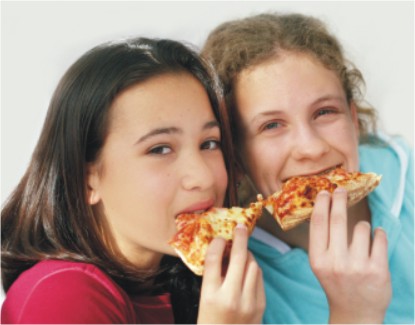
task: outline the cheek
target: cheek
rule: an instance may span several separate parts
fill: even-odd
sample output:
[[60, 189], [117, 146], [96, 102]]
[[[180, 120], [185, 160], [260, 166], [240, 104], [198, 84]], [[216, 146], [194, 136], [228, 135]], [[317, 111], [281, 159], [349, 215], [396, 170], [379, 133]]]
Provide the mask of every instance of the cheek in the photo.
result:
[[215, 180], [216, 187], [219, 194], [218, 195], [221, 199], [220, 205], [222, 205], [225, 197], [226, 189], [228, 185], [228, 174], [223, 159], [221, 159], [221, 163], [214, 164], [214, 165], [212, 169]]
[[358, 147], [359, 149], [359, 143], [358, 139], [354, 139], [354, 140], [350, 145], [350, 154], [349, 152], [350, 160], [350, 164], [352, 168], [352, 170], [356, 170], [355, 171], [359, 170], [359, 152]]
[[[107, 176], [105, 186], [105, 194], [103, 197], [103, 202], [108, 211], [115, 215], [119, 221], [123, 220], [127, 224], [130, 222], [139, 223], [139, 217], [150, 214], [166, 200], [165, 196], [169, 194], [171, 180], [158, 170], [130, 164], [131, 165], [123, 165], [122, 168], [113, 169], [107, 172]], [[144, 170], [147, 172], [139, 172]], [[149, 194], [154, 192], [154, 195]]]
[[344, 156], [348, 162], [348, 168], [351, 170], [358, 170], [359, 168], [358, 148], [359, 144], [358, 133], [356, 129], [353, 124], [349, 121], [345, 121], [342, 125], [338, 125], [333, 131], [333, 132], [326, 137], [331, 145], [333, 147]]
[[117, 209], [116, 220], [114, 220], [119, 228], [131, 241], [140, 244], [143, 242], [158, 242], [162, 237], [165, 241], [165, 235], [170, 226], [174, 225], [173, 220], [171, 224], [167, 222], [168, 220], [170, 205], [173, 200], [175, 193], [177, 193], [177, 185], [173, 178], [166, 174], [160, 173], [152, 173], [144, 174], [140, 177], [134, 179], [134, 185], [130, 185], [128, 190], [123, 192], [123, 196], [121, 200], [117, 202]]
[[266, 193], [274, 189], [272, 184], [278, 179], [284, 164], [286, 157], [284, 146], [276, 138], [257, 138], [248, 142], [241, 152], [243, 154], [241, 157], [246, 171], [254, 183], [261, 192]]

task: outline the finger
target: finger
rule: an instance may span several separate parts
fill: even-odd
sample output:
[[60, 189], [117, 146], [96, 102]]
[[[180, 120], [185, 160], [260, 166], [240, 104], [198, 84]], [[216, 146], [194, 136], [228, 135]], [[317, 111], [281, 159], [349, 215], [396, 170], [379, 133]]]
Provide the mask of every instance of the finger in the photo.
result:
[[242, 295], [243, 299], [249, 301], [249, 303], [255, 303], [257, 294], [257, 289], [259, 282], [259, 278], [262, 278], [262, 274], [261, 270], [258, 265], [253, 256], [249, 251], [248, 253], [244, 282], [243, 286]]
[[330, 197], [330, 193], [326, 191], [322, 191], [317, 194], [314, 208], [312, 213], [310, 222], [309, 247], [309, 255], [311, 260], [314, 260], [315, 258], [320, 256], [327, 250], [329, 234], [328, 235], [329, 225]]
[[248, 232], [246, 226], [242, 224], [238, 224], [235, 228], [228, 269], [224, 281], [224, 285], [228, 286], [229, 290], [235, 290], [239, 291], [242, 286], [243, 279], [245, 272], [246, 264], [248, 256], [247, 244], [248, 242]]
[[203, 274], [202, 291], [205, 286], [207, 291], [210, 288], [216, 288], [222, 284], [222, 278], [221, 274], [222, 270], [222, 263], [223, 255], [225, 248], [226, 244], [226, 240], [222, 238], [218, 237], [214, 238], [208, 247], [205, 258], [204, 270]]
[[356, 224], [354, 229], [352, 241], [350, 248], [350, 251], [352, 255], [354, 260], [359, 263], [363, 263], [369, 259], [370, 247], [370, 238], [371, 232], [370, 234], [371, 228], [370, 223], [366, 221], [361, 221]]
[[347, 230], [347, 191], [343, 188], [337, 188], [332, 195], [332, 202], [330, 216], [330, 225], [329, 246], [329, 250], [333, 251], [336, 256], [342, 256], [346, 253], [348, 245]]
[[[257, 306], [260, 306], [263, 313], [266, 305], [266, 299], [264, 283], [262, 270], [260, 268], [260, 273], [258, 277], [257, 290], [256, 294], [257, 300]], [[261, 313], [261, 317], [262, 319], [262, 315]]]
[[263, 312], [264, 312], [266, 301], [264, 285], [262, 271], [251, 253], [249, 253], [248, 258], [247, 269], [244, 288], [243, 287], [242, 302], [246, 305], [245, 310], [253, 310], [255, 315], [256, 323], [260, 323], [262, 319]]
[[376, 228], [375, 231], [374, 236], [371, 253], [371, 258], [374, 263], [380, 268], [388, 268], [388, 247], [387, 238], [386, 234], [384, 230], [380, 228]]

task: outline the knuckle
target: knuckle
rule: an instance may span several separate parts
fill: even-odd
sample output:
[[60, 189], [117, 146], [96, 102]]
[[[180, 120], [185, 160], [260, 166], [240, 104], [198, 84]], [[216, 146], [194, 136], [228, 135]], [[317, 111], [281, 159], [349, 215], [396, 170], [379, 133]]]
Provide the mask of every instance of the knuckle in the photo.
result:
[[316, 258], [314, 258], [310, 259], [310, 264], [312, 271], [318, 275], [320, 275], [324, 276], [327, 272], [327, 267], [325, 261], [322, 259]]
[[210, 265], [214, 265], [220, 263], [223, 257], [223, 255], [222, 251], [212, 250], [208, 250], [206, 254], [204, 259], [204, 263], [205, 267], [209, 267]]
[[348, 273], [349, 270], [344, 263], [338, 263], [334, 264], [331, 270], [332, 275], [336, 278], [341, 278], [347, 275], [348, 275], [349, 271]]
[[367, 276], [371, 278], [376, 280], [376, 282], [380, 284], [378, 285], [383, 285], [389, 283], [390, 281], [390, 273], [388, 269], [381, 268], [377, 265], [373, 263], [368, 268], [368, 274]]
[[365, 266], [360, 264], [354, 263], [350, 266], [351, 270], [351, 273], [355, 275], [355, 276], [362, 277], [366, 276], [368, 272], [367, 273], [368, 269]]
[[327, 218], [325, 216], [322, 212], [316, 211], [314, 209], [310, 222], [314, 225], [318, 227], [324, 226], [327, 222]]
[[331, 224], [335, 226], [340, 226], [344, 225], [346, 221], [346, 217], [345, 214], [337, 212], [333, 212], [335, 213], [332, 213]]
[[202, 304], [208, 306], [212, 306], [217, 304], [218, 302], [218, 298], [213, 295], [203, 295], [203, 293], [200, 299], [200, 304]]
[[223, 306], [226, 311], [230, 313], [240, 312], [239, 311], [239, 305], [236, 301], [236, 299], [228, 299], [224, 304]]
[[247, 245], [240, 245], [240, 243], [236, 243], [235, 240], [232, 244], [231, 250], [231, 254], [236, 256], [239, 255], [247, 256], [248, 254], [248, 252]]
[[213, 264], [214, 263], [218, 261], [220, 257], [221, 256], [217, 253], [211, 252], [208, 254], [206, 254], [205, 259], [205, 265]]
[[246, 318], [254, 314], [255, 314], [256, 310], [256, 306], [252, 304], [247, 305], [246, 303], [242, 309], [241, 307], [240, 314], [245, 318]]
[[334, 262], [318, 261], [313, 264], [312, 269], [318, 278], [327, 280], [331, 279], [332, 280], [340, 279], [344, 278], [349, 275], [350, 268], [348, 268], [346, 264], [341, 262]]
[[248, 254], [247, 255], [247, 250], [246, 248], [244, 249], [238, 249], [232, 250], [231, 255], [232, 257], [240, 259], [246, 259]]
[[239, 312], [243, 319], [247, 320], [262, 314], [262, 313], [265, 308], [265, 304], [261, 303], [263, 302], [258, 302], [256, 303], [248, 304], [244, 304], [244, 306], [242, 306], [238, 312]]

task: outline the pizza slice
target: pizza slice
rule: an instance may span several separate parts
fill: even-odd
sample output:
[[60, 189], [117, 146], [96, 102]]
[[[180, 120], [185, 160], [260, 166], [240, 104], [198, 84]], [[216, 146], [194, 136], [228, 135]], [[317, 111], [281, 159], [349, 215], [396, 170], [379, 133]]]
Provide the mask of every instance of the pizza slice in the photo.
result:
[[184, 263], [197, 275], [202, 275], [204, 268], [204, 261], [208, 245], [216, 237], [224, 237], [227, 241], [227, 249], [224, 256], [225, 260], [228, 256], [233, 237], [234, 228], [239, 223], [246, 225], [249, 234], [251, 234], [255, 226], [257, 220], [262, 214], [263, 203], [260, 195], [258, 202], [252, 203], [249, 208], [234, 207], [230, 208], [212, 208], [205, 212], [200, 214], [187, 213], [179, 215], [176, 219], [176, 224], [178, 231], [169, 243], [175, 250]]
[[291, 229], [310, 218], [317, 193], [323, 190], [326, 190], [331, 193], [338, 187], [342, 187], [346, 189], [348, 193], [348, 206], [354, 205], [365, 197], [379, 185], [381, 178], [382, 177], [374, 173], [348, 172], [342, 168], [338, 167], [323, 175], [318, 175], [294, 177], [284, 183], [281, 190], [268, 197], [264, 202], [264, 206], [273, 216], [277, 222], [284, 231]]

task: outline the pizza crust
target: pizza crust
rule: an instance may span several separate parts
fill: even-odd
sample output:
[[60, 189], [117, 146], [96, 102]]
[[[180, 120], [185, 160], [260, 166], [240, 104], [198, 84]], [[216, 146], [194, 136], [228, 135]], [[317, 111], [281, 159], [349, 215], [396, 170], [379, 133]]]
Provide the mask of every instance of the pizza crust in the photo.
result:
[[178, 231], [169, 243], [191, 271], [198, 275], [203, 275], [205, 256], [210, 242], [216, 237], [221, 237], [227, 240], [227, 247], [224, 253], [224, 262], [228, 259], [234, 233], [234, 229], [239, 222], [247, 227], [249, 235], [251, 234], [264, 207], [268, 210], [283, 230], [287, 231], [310, 219], [314, 206], [316, 195], [322, 190], [326, 190], [332, 193], [338, 186], [346, 189], [348, 193], [348, 206], [352, 206], [364, 198], [380, 184], [381, 176], [374, 173], [347, 172], [339, 167], [326, 174], [300, 177], [295, 177], [284, 183], [282, 190], [275, 193], [264, 200], [259, 194], [257, 200], [247, 208], [236, 207], [228, 208], [213, 208], [201, 214], [188, 213], [180, 215], [176, 218], [176, 224]]
[[352, 206], [364, 198], [378, 186], [382, 176], [372, 173], [348, 172], [340, 168], [336, 168], [326, 175], [314, 176], [295, 177], [284, 183], [282, 190], [268, 197], [265, 201], [264, 206], [271, 214], [285, 232], [310, 219], [313, 209], [316, 196], [322, 190], [326, 190], [331, 193], [338, 187], [342, 187], [346, 189], [348, 193], [348, 207]]
[[[258, 202], [252, 203], [249, 208], [234, 207], [230, 208], [213, 208], [201, 214], [183, 214], [178, 216], [176, 220], [178, 231], [169, 243], [174, 249], [183, 262], [197, 275], [203, 275], [205, 257], [208, 246], [215, 237], [222, 237], [228, 241], [228, 246], [230, 246], [233, 239], [234, 229], [238, 223], [243, 224], [247, 227], [249, 235], [251, 234], [258, 219], [262, 214], [263, 203], [260, 196]], [[226, 249], [225, 255], [229, 253], [229, 249]]]

